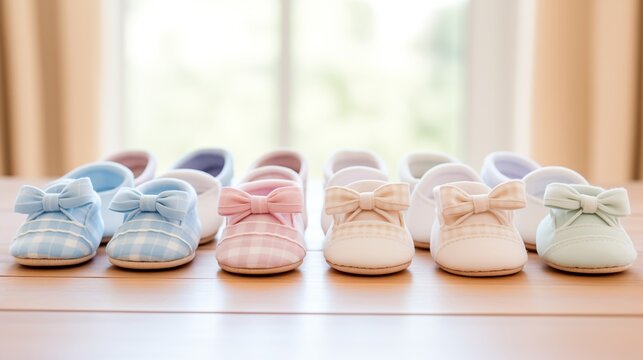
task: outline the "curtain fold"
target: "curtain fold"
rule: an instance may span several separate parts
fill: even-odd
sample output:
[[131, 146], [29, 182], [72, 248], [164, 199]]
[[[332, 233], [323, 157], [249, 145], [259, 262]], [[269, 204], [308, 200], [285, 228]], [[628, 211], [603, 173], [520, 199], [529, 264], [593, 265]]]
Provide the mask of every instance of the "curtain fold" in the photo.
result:
[[586, 175], [591, 181], [602, 183], [620, 183], [641, 177], [641, 69], [641, 5], [638, 0], [605, 1], [601, 0], [539, 0], [537, 4], [534, 70], [534, 87], [532, 109], [532, 155], [543, 164], [556, 164], [571, 167]]
[[100, 0], [0, 0], [0, 173], [8, 175], [31, 176], [56, 176], [82, 163], [95, 160], [99, 152], [99, 133]]

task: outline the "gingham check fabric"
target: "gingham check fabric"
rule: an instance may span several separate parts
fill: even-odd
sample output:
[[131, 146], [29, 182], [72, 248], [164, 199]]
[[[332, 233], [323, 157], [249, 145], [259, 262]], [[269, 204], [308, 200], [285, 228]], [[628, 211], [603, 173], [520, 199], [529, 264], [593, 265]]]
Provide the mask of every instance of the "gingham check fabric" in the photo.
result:
[[[283, 186], [275, 189], [266, 196], [253, 195], [239, 189], [226, 188], [222, 191], [219, 208], [219, 213], [228, 217], [228, 224], [224, 231], [216, 252], [217, 261], [223, 265], [239, 268], [256, 269], [266, 269], [286, 266], [302, 261], [306, 254], [303, 233], [304, 229], [302, 215], [304, 199], [302, 188], [298, 186]], [[253, 220], [249, 215], [261, 215], [270, 214], [275, 222]]]
[[333, 227], [329, 236], [331, 241], [335, 244], [345, 241], [360, 239], [376, 239], [397, 242], [403, 245], [408, 245], [411, 240], [410, 235], [403, 227], [381, 221], [353, 221], [355, 222], [344, 223]]
[[521, 242], [521, 238], [518, 232], [514, 227], [494, 224], [464, 224], [466, 225], [446, 226], [441, 229], [440, 237], [443, 243], [447, 243], [450, 241], [468, 239], [490, 238]]
[[27, 220], [18, 230], [10, 249], [12, 256], [21, 258], [40, 259], [72, 259], [84, 257], [94, 253], [99, 245], [103, 232], [103, 223], [100, 211], [101, 203], [100, 198], [97, 193], [93, 190], [91, 182], [88, 178], [82, 178], [75, 180], [62, 180], [52, 185], [43, 191], [31, 186], [23, 186], [18, 195], [15, 206], [15, 211], [19, 213], [28, 214]]
[[217, 261], [228, 266], [244, 268], [273, 268], [290, 265], [302, 260], [306, 254], [303, 236], [303, 232], [282, 224], [252, 221], [254, 222], [243, 222], [226, 227], [222, 236], [222, 240], [217, 249], [216, 253]]
[[449, 184], [440, 186], [437, 190], [439, 193], [439, 210], [442, 214], [447, 225], [457, 225], [462, 223], [472, 215], [487, 212], [494, 214], [502, 224], [509, 225], [509, 220], [506, 216], [506, 211], [518, 209], [525, 207], [525, 184], [521, 181], [508, 181], [497, 186], [487, 194], [477, 194], [473, 195], [469, 194], [459, 187]]
[[398, 217], [391, 214], [408, 209], [409, 203], [409, 185], [406, 183], [391, 183], [380, 186], [372, 192], [359, 192], [346, 187], [337, 186], [333, 186], [326, 189], [325, 202], [325, 212], [330, 215], [349, 214], [344, 221], [349, 222], [355, 218], [359, 213], [365, 210], [375, 212], [394, 223]]
[[124, 188], [119, 191], [110, 205], [111, 210], [127, 213], [125, 222], [120, 226], [107, 246], [106, 251], [111, 258], [129, 261], [154, 262], [178, 260], [191, 255], [196, 249], [198, 245], [201, 226], [197, 213], [194, 196], [184, 191], [176, 190], [168, 190], [156, 195], [147, 195], [130, 188]]

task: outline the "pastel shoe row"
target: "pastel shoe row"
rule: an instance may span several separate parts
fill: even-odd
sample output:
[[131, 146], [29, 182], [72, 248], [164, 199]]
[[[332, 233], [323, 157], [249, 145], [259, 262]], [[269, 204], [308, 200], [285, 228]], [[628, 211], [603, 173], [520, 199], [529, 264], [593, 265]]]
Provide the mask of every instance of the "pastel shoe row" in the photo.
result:
[[[97, 216], [99, 220], [87, 218], [82, 223], [101, 222], [99, 238], [104, 242], [110, 241], [117, 232], [122, 239], [121, 225], [130, 217], [109, 206], [122, 189], [131, 189], [138, 183], [144, 195], [149, 191], [148, 186], [155, 186], [157, 180], [152, 180], [156, 171], [156, 159], [150, 154], [143, 151], [129, 151], [116, 154], [108, 158], [114, 161], [104, 161], [88, 164], [75, 169], [45, 188], [44, 192], [58, 192], [62, 189], [57, 185], [80, 179], [86, 179], [93, 192], [99, 199]], [[200, 218], [196, 226], [188, 215], [186, 223], [193, 233], [198, 228], [198, 237], [201, 243], [213, 240], [223, 221], [217, 210], [221, 181], [229, 183], [232, 176], [232, 157], [227, 151], [218, 149], [205, 149], [189, 154], [176, 164], [175, 169], [162, 176], [166, 183], [174, 183], [175, 190], [186, 191], [183, 187], [187, 182], [189, 187], [195, 194], [195, 213]], [[63, 247], [78, 243], [73, 232], [68, 239], [55, 229], [42, 228], [38, 231], [46, 241], [28, 236], [19, 231], [14, 240], [15, 248], [12, 252], [18, 263], [36, 266], [48, 266], [77, 264], [92, 259], [91, 251], [78, 258], [78, 252], [61, 252]], [[172, 267], [182, 261], [189, 261], [194, 255], [194, 251], [190, 251], [187, 257], [175, 258], [169, 253], [176, 245], [169, 241], [164, 242], [169, 247], [166, 256], [141, 256], [142, 234], [138, 239], [137, 247], [133, 247], [129, 258], [121, 252], [113, 256], [113, 263], [132, 268], [159, 268]], [[62, 212], [55, 209], [44, 213], [61, 213], [62, 215], [41, 214], [45, 220], [52, 216], [60, 222], [61, 216], [66, 217], [68, 222], [74, 222], [70, 215], [75, 209], [66, 202]], [[29, 216], [22, 228], [30, 228], [43, 221], [34, 222]], [[165, 221], [169, 224], [174, 224], [179, 220], [161, 217], [154, 222]], [[25, 213], [24, 209], [19, 207], [17, 202], [16, 211]], [[147, 231], [149, 236], [154, 239], [154, 231]], [[157, 246], [160, 241], [156, 235]], [[137, 265], [135, 259], [142, 263]], [[144, 231], [136, 231], [141, 235]], [[184, 242], [189, 244], [191, 239]]]
[[392, 183], [376, 180], [360, 180], [345, 186], [331, 186], [326, 189], [324, 212], [332, 217], [332, 224], [328, 230], [323, 250], [326, 261], [332, 268], [342, 272], [363, 275], [383, 275], [401, 271], [409, 267], [414, 255], [413, 241], [406, 227], [403, 212], [409, 207], [409, 185], [404, 183]]
[[544, 205], [549, 208], [549, 212], [540, 223], [537, 230], [536, 243], [539, 256], [550, 266], [560, 270], [577, 273], [612, 273], [624, 271], [629, 268], [637, 257], [637, 253], [628, 235], [620, 223], [620, 219], [630, 214], [629, 200], [626, 189], [620, 188], [605, 190], [596, 186], [555, 183], [547, 187], [544, 196]]
[[216, 257], [219, 266], [225, 271], [242, 274], [275, 274], [293, 270], [301, 265], [306, 254], [304, 234], [305, 228], [305, 203], [304, 186], [307, 175], [307, 164], [301, 155], [295, 152], [283, 150], [267, 154], [256, 162], [240, 184], [235, 187], [229, 187], [222, 190], [218, 213], [226, 217], [226, 225], [217, 248]]

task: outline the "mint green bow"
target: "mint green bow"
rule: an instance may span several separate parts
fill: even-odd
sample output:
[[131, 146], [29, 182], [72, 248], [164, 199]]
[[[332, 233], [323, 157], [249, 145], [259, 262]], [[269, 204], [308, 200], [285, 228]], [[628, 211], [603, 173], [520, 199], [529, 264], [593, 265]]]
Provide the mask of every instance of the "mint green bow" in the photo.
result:
[[604, 190], [595, 196], [580, 193], [573, 185], [558, 183], [553, 183], [547, 186], [544, 197], [544, 203], [547, 207], [577, 212], [566, 224], [570, 224], [582, 214], [594, 214], [602, 219], [609, 225], [613, 226], [617, 225], [617, 218], [626, 216], [630, 214], [630, 206], [627, 191], [623, 188], [617, 188]]

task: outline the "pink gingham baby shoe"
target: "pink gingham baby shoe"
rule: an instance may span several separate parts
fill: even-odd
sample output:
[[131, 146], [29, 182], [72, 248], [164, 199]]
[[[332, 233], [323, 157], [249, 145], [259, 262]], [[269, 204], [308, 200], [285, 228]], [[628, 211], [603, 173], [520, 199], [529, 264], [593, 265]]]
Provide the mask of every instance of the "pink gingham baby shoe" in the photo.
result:
[[230, 272], [244, 274], [274, 274], [290, 271], [301, 265], [306, 254], [304, 238], [304, 222], [303, 218], [304, 196], [301, 184], [295, 181], [280, 179], [264, 179], [241, 184], [236, 188], [223, 188], [219, 204], [219, 213], [226, 218], [226, 225], [216, 251], [216, 258], [221, 268]]

